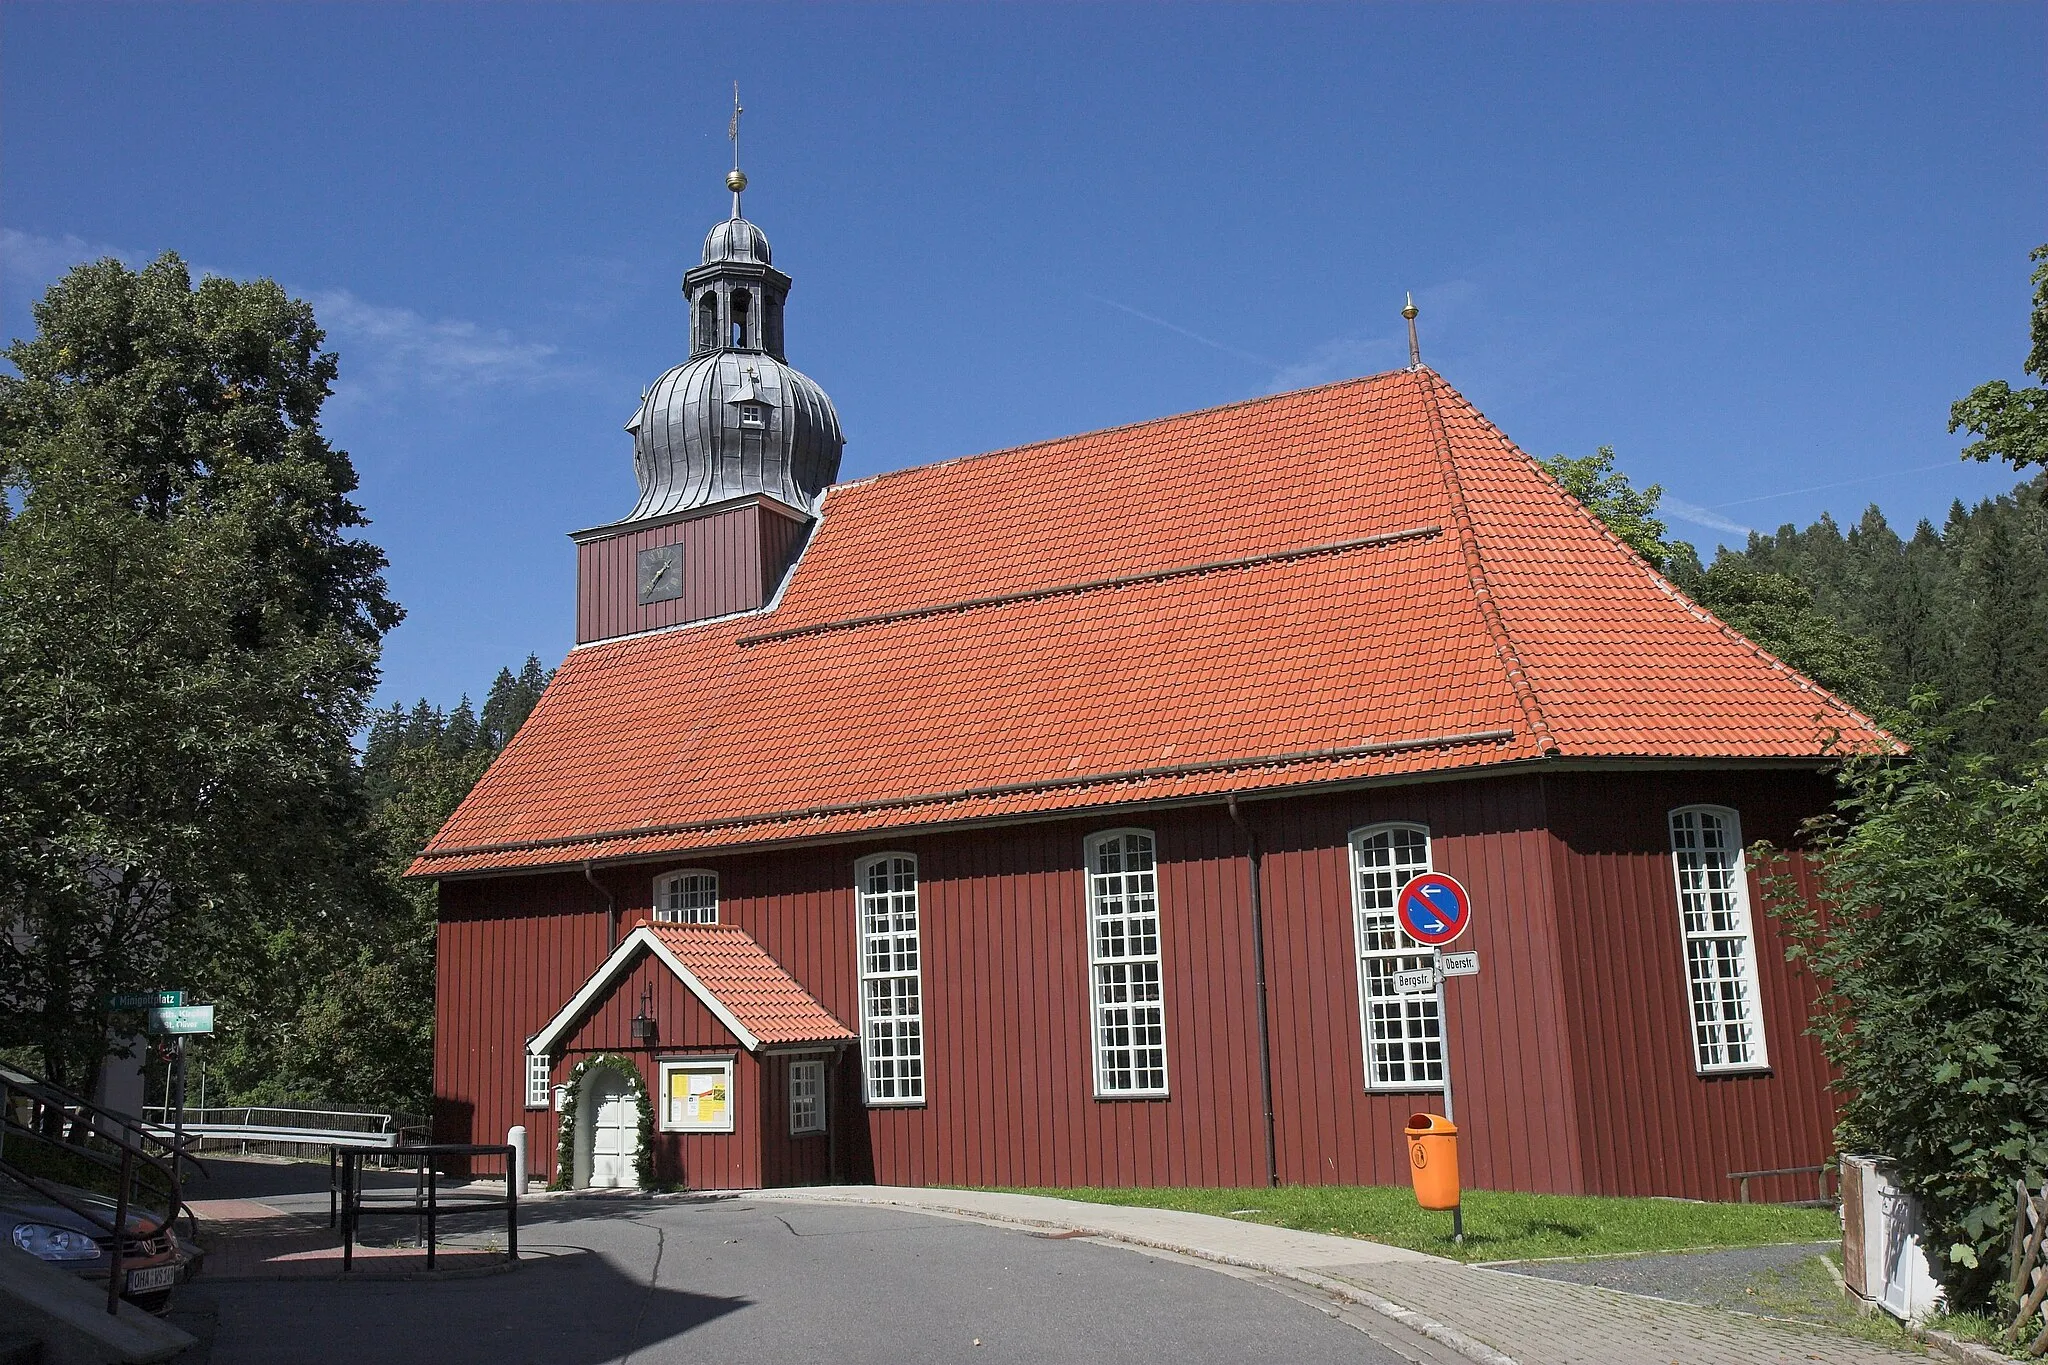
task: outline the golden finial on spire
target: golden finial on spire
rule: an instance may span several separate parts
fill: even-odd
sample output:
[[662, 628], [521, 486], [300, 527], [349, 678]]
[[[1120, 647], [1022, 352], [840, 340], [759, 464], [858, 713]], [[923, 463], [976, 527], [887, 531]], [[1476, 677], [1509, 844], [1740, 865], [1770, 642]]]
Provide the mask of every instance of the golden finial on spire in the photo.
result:
[[1421, 368], [1421, 362], [1416, 322], [1419, 311], [1413, 300], [1412, 291], [1406, 294], [1406, 301], [1401, 313], [1407, 323], [1411, 368]]
[[739, 162], [739, 144], [740, 122], [743, 108], [740, 102], [738, 82], [733, 81], [733, 110], [729, 126], [728, 135], [733, 144], [733, 167], [726, 177], [726, 183], [733, 196], [732, 218], [742, 218], [740, 197], [748, 182]]

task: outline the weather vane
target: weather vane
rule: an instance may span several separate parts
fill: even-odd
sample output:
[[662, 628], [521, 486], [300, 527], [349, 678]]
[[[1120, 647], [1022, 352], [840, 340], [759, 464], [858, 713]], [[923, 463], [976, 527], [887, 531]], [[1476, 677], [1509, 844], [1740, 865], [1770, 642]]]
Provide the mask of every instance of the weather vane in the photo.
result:
[[738, 81], [733, 81], [733, 110], [729, 126], [728, 135], [733, 144], [733, 167], [726, 178], [726, 182], [733, 195], [732, 218], [741, 218], [741, 193], [747, 185], [747, 178], [740, 167], [739, 152], [740, 122], [743, 108], [740, 102]]
[[1407, 294], [1402, 314], [1407, 323], [1411, 368], [1421, 368], [1421, 361], [1416, 324], [1415, 320], [1419, 312], [1410, 293]]

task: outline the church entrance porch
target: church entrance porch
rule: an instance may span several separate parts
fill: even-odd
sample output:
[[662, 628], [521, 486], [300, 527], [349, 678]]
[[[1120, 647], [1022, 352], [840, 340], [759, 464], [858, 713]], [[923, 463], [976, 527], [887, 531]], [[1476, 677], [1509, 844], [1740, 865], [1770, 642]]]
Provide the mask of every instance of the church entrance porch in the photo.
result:
[[579, 1131], [576, 1146], [577, 1158], [573, 1184], [579, 1188], [632, 1188], [637, 1186], [636, 1167], [639, 1154], [639, 1111], [632, 1081], [609, 1066], [593, 1068], [585, 1078], [577, 1109]]

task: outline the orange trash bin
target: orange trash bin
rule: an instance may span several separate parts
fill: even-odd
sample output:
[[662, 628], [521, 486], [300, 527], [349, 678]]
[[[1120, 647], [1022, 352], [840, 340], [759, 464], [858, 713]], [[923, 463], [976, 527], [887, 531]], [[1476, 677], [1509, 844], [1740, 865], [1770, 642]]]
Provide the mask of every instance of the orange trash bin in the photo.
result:
[[1457, 1153], [1457, 1127], [1445, 1117], [1430, 1113], [1411, 1114], [1405, 1130], [1413, 1185], [1420, 1208], [1451, 1211], [1459, 1206], [1461, 1197]]

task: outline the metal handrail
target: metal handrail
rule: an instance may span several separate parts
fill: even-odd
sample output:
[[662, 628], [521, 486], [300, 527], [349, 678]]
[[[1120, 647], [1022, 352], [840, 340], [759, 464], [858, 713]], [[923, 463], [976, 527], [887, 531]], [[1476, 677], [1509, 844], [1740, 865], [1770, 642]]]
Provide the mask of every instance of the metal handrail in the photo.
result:
[[[0, 1171], [108, 1234], [110, 1262], [107, 1312], [117, 1314], [124, 1277], [122, 1264], [127, 1240], [131, 1196], [146, 1194], [144, 1177], [154, 1173], [165, 1185], [154, 1192], [168, 1201], [165, 1211], [153, 1224], [144, 1216], [140, 1241], [167, 1233], [181, 1212], [192, 1214], [182, 1195], [181, 1168], [188, 1163], [201, 1176], [207, 1174], [203, 1163], [136, 1120], [101, 1107], [43, 1079], [0, 1064]], [[110, 1222], [91, 1204], [65, 1192], [72, 1188], [36, 1177], [6, 1155], [9, 1138], [18, 1143], [24, 1139], [63, 1151], [116, 1174], [115, 1214]], [[92, 1136], [115, 1147], [118, 1158], [89, 1144], [42, 1131], [46, 1125], [61, 1132], [82, 1127]], [[28, 1124], [14, 1118], [16, 1095], [28, 1099], [32, 1110]], [[169, 1160], [148, 1151], [150, 1142], [163, 1149]]]
[[[361, 1153], [351, 1150], [337, 1153], [340, 1179], [339, 1196], [344, 1274], [351, 1270], [357, 1225], [365, 1214], [376, 1216], [410, 1216], [424, 1219], [426, 1234], [426, 1267], [435, 1269], [438, 1219], [446, 1214], [495, 1212], [502, 1209], [507, 1215], [507, 1257], [512, 1264], [518, 1262], [517, 1215], [520, 1191], [516, 1187], [516, 1151], [510, 1145], [425, 1144], [400, 1148], [388, 1155], [417, 1159], [416, 1194], [407, 1202], [378, 1201], [364, 1206], [359, 1164]], [[492, 1156], [504, 1159], [506, 1190], [504, 1199], [463, 1198], [458, 1204], [441, 1205], [433, 1165], [437, 1158]]]

